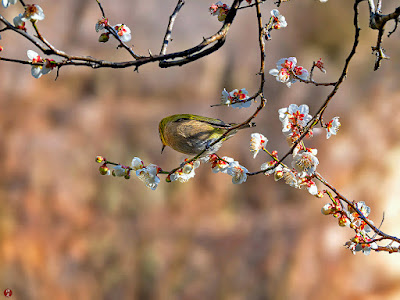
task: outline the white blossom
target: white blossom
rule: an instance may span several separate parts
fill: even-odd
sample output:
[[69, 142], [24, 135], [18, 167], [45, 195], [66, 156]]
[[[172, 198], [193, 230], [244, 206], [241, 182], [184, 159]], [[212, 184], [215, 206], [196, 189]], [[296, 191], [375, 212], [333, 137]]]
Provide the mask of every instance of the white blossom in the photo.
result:
[[255, 158], [260, 150], [262, 150], [266, 145], [268, 141], [268, 139], [263, 135], [259, 133], [253, 133], [252, 135], [251, 133], [250, 150], [253, 154], [253, 158]]
[[138, 169], [136, 172], [137, 177], [145, 183], [147, 187], [151, 188], [152, 190], [156, 189], [161, 179], [157, 176], [159, 169], [158, 165], [151, 164], [146, 167], [141, 169]]

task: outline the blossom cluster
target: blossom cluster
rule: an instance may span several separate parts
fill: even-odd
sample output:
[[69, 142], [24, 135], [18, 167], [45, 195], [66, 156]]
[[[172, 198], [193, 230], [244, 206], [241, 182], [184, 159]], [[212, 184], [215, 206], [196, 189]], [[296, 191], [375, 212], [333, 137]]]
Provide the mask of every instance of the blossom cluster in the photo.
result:
[[[32, 5], [28, 5], [24, 6], [25, 10], [24, 13], [20, 14], [19, 17], [22, 21], [30, 21], [34, 22], [39, 20], [43, 20], [45, 17], [43, 10], [40, 6], [35, 4], [30, 4]], [[13, 5], [17, 3], [17, 0], [2, 0], [2, 6], [6, 8], [11, 4]]]
[[[315, 155], [308, 151], [303, 151], [299, 153], [293, 157], [292, 165], [292, 169], [282, 163], [277, 165], [279, 160], [277, 151], [273, 151], [272, 155], [274, 159], [261, 165], [261, 170], [265, 170], [264, 174], [269, 176], [273, 174], [275, 181], [283, 179], [285, 183], [292, 187], [300, 189], [305, 189], [312, 195], [318, 197], [322, 197], [322, 192], [318, 190], [317, 186], [312, 179], [317, 166], [319, 162]], [[315, 154], [317, 149], [312, 149]]]
[[[166, 181], [169, 182], [178, 181], [182, 183], [186, 182], [195, 176], [195, 170], [200, 166], [201, 162], [210, 162], [212, 170], [215, 173], [221, 172], [232, 176], [232, 182], [235, 184], [240, 184], [246, 181], [248, 170], [233, 159], [229, 157], [220, 158], [215, 154], [211, 154], [198, 160], [192, 161], [186, 159], [177, 170], [167, 175]], [[157, 175], [161, 173], [166, 174], [169, 172], [164, 172], [159, 166], [152, 164], [145, 166], [142, 160], [138, 157], [134, 157], [130, 165], [116, 164], [106, 160], [103, 156], [96, 156], [96, 162], [101, 164], [98, 171], [103, 175], [111, 175], [115, 177], [123, 177], [130, 180], [132, 172], [151, 189], [155, 190], [160, 182], [160, 178]], [[114, 165], [111, 171], [108, 165]]]
[[[278, 164], [279, 160], [277, 150], [270, 153], [265, 149], [268, 139], [263, 135], [259, 133], [255, 133], [251, 135], [250, 150], [255, 158], [260, 150], [262, 150], [270, 154], [273, 160], [262, 164], [261, 167], [265, 175], [274, 175], [275, 180], [284, 179], [285, 183], [292, 187], [302, 189], [307, 189], [309, 193], [318, 197], [322, 197], [322, 192], [318, 190], [316, 183], [312, 180], [317, 167], [319, 163], [317, 156], [317, 149], [309, 148], [305, 147], [303, 142], [297, 144], [293, 151], [291, 168], [282, 163]], [[279, 119], [282, 123], [283, 128], [282, 131], [285, 135], [290, 146], [293, 146], [303, 133], [308, 123], [313, 119], [309, 112], [309, 107], [305, 104], [298, 106], [292, 103], [289, 107], [285, 107], [278, 110]], [[329, 129], [327, 127], [327, 135], [336, 134], [337, 130], [337, 123], [333, 120]]]
[[236, 184], [240, 184], [246, 181], [247, 180], [247, 176], [248, 170], [243, 166], [242, 166], [236, 161], [232, 158], [228, 157], [225, 156], [221, 158], [219, 157], [215, 154], [211, 154], [209, 157], [209, 161], [211, 162], [212, 166], [212, 172], [215, 173], [221, 172], [229, 175], [232, 176], [232, 183]]
[[347, 205], [347, 208], [342, 204], [338, 197], [334, 198], [331, 197], [332, 202], [325, 205], [321, 210], [322, 214], [327, 215], [331, 215], [338, 219], [338, 225], [342, 227], [348, 227], [353, 229], [356, 233], [349, 241], [345, 243], [345, 247], [352, 251], [354, 255], [357, 251], [362, 251], [365, 255], [369, 255], [372, 249], [376, 250], [378, 246], [368, 234], [373, 232], [368, 223], [373, 225], [373, 221], [368, 219], [370, 212], [370, 208], [362, 201], [353, 203], [354, 207]]
[[[39, 5], [33, 4], [32, 5], [28, 5], [24, 6], [24, 13], [21, 13], [17, 15], [17, 16], [13, 18], [13, 22], [16, 29], [18, 29], [22, 30], [26, 32], [27, 30], [25, 26], [25, 22], [30, 21], [34, 23], [39, 20], [43, 20], [45, 17], [43, 10]], [[4, 8], [7, 8], [11, 3], [12, 5], [16, 4], [17, 0], [2, 0], [2, 4]], [[1, 52], [4, 48], [0, 46], [0, 50]], [[1, 35], [0, 38], [1, 40]]]
[[182, 183], [187, 182], [187, 181], [195, 176], [195, 169], [197, 169], [200, 165], [200, 161], [194, 161], [186, 163], [187, 159], [185, 161], [180, 168], [173, 173], [167, 176], [167, 182], [178, 181]]
[[95, 29], [97, 33], [98, 32], [102, 30], [104, 30], [104, 32], [100, 34], [99, 38], [99, 42], [104, 42], [102, 43], [108, 42], [111, 33], [110, 30], [114, 30], [115, 32], [118, 36], [121, 42], [127, 42], [131, 40], [131, 31], [129, 27], [124, 24], [117, 24], [113, 26], [110, 26], [109, 23], [108, 18], [103, 18], [99, 20], [98, 21], [95, 25]]
[[270, 11], [271, 16], [268, 23], [266, 24], [264, 29], [263, 29], [266, 40], [270, 40], [271, 39], [270, 32], [275, 29], [276, 30], [287, 27], [287, 22], [285, 18], [277, 9], [274, 9]]
[[138, 179], [144, 182], [146, 186], [153, 190], [156, 189], [161, 179], [156, 175], [162, 171], [160, 167], [154, 164], [150, 164], [146, 167], [143, 162], [140, 158], [136, 157], [133, 158], [130, 166], [118, 164], [114, 166], [112, 172], [107, 165], [109, 162], [105, 158], [101, 156], [97, 156], [95, 161], [102, 164], [99, 168], [100, 173], [103, 175], [111, 175], [117, 177], [123, 177], [126, 179], [130, 179], [132, 170], [134, 171]]

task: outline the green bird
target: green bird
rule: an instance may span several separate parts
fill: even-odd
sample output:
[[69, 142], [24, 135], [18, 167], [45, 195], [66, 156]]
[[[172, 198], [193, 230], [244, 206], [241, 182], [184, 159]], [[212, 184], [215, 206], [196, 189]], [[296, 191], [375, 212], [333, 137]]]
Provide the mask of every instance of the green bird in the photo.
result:
[[236, 123], [226, 123], [221, 120], [212, 118], [190, 114], [176, 114], [162, 119], [159, 124], [159, 130], [160, 138], [163, 144], [161, 152], [162, 153], [166, 145], [179, 152], [190, 155], [196, 155], [205, 150], [207, 151], [202, 156], [214, 153], [220, 148], [223, 142], [237, 133], [239, 129], [254, 127], [256, 123], [245, 124], [238, 128], [229, 132], [229, 134], [216, 144], [211, 146], [211, 144], [223, 135], [230, 128], [237, 125]]

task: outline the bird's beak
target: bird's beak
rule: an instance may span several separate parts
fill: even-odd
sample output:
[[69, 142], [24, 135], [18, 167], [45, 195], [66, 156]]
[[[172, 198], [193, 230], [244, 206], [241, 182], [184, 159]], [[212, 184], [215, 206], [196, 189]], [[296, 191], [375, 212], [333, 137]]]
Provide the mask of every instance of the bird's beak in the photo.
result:
[[166, 146], [167, 145], [163, 145], [161, 150], [161, 154], [162, 154]]

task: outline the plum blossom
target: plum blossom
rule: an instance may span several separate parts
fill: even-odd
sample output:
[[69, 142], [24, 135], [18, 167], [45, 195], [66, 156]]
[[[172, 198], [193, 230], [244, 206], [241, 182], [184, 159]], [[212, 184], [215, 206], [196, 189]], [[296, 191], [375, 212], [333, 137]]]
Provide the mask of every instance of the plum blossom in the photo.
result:
[[218, 20], [221, 22], [223, 22], [225, 20], [230, 8], [227, 4], [225, 4], [220, 1], [219, 1], [216, 3], [211, 5], [209, 9], [210, 13], [215, 16], [216, 15], [218, 16]]
[[312, 175], [313, 175], [319, 162], [319, 161], [315, 155], [308, 151], [300, 151], [298, 154], [293, 157], [292, 166], [294, 168], [299, 172], [300, 172], [299, 177], [303, 177], [307, 175], [311, 176]]
[[[287, 168], [283, 168], [281, 172], [282, 172], [282, 174], [281, 178], [283, 178], [286, 184], [287, 184], [292, 187], [297, 188], [301, 187], [299, 186], [299, 182], [300, 184], [298, 177], [297, 177], [295, 172], [292, 171]], [[279, 177], [278, 181], [280, 179]]]
[[300, 66], [295, 66], [293, 70], [294, 75], [298, 76], [296, 77], [291, 78], [290, 84], [291, 82], [291, 84], [297, 81], [298, 80], [297, 77], [301, 79], [303, 80], [307, 80], [309, 76], [309, 72], [304, 68]]
[[321, 213], [324, 215], [326, 215], [333, 214], [335, 212], [335, 208], [334, 207], [331, 203], [329, 203], [325, 204], [321, 209]]
[[271, 9], [272, 23], [272, 28], [274, 29], [278, 29], [287, 27], [287, 23], [284, 16], [280, 14], [280, 13], [277, 9], [273, 9], [272, 11]]
[[14, 4], [12, 5], [16, 4], [17, 0], [2, 0], [2, 3], [3, 7], [7, 8], [10, 4]]
[[25, 21], [23, 19], [23, 15], [21, 12], [20, 14], [13, 18], [13, 22], [15, 27], [21, 30], [27, 31], [26, 27], [25, 26]]
[[108, 24], [108, 18], [104, 18], [104, 17], [98, 21], [95, 25], [95, 29], [97, 33], [99, 31], [104, 29], [105, 29], [105, 28]]
[[171, 174], [169, 179], [172, 181], [176, 181], [177, 180], [182, 183], [187, 182], [187, 181], [195, 176], [195, 169], [199, 167], [200, 166], [200, 162], [199, 161], [196, 161], [186, 164], [181, 168], [176, 171], [172, 174]]
[[252, 101], [246, 101], [249, 99], [248, 95], [248, 91], [244, 88], [239, 90], [238, 89], [234, 89], [234, 90], [228, 93], [225, 88], [222, 92], [221, 99], [221, 104], [223, 105], [230, 106], [234, 108], [243, 108], [248, 107], [250, 106]]
[[314, 196], [316, 196], [318, 193], [318, 189], [314, 181], [307, 177], [303, 178], [302, 177], [300, 184], [300, 188], [305, 189], [307, 189], [310, 194]]
[[293, 68], [297, 65], [297, 61], [296, 57], [290, 57], [288, 58], [282, 58], [276, 63], [277, 69], [284, 68], [288, 70], [293, 70]]
[[[275, 76], [277, 81], [284, 83], [288, 83], [289, 79], [290, 79], [290, 75], [289, 70], [285, 69], [286, 68], [284, 68], [278, 69], [271, 69], [269, 72], [270, 75]], [[287, 86], [289, 86], [292, 84], [290, 83], [291, 84]]]
[[121, 165], [118, 165], [113, 167], [112, 175], [116, 177], [122, 177], [129, 176], [130, 169], [129, 168], [129, 167]]
[[232, 176], [232, 183], [236, 184], [240, 184], [246, 181], [247, 179], [247, 174], [248, 170], [244, 167], [240, 165], [237, 161], [234, 161], [229, 164], [229, 166], [226, 173], [231, 176]]
[[122, 42], [127, 42], [131, 40], [131, 30], [124, 24], [118, 24], [114, 26], [113, 27], [117, 33], [119, 37]]
[[364, 255], [369, 255], [371, 251], [371, 250], [375, 250], [379, 248], [376, 242], [373, 242], [373, 239], [367, 237], [363, 237], [361, 234], [357, 233], [356, 236], [351, 239], [347, 242], [346, 242], [344, 246], [350, 250], [351, 250], [355, 256], [356, 252], [362, 251]]
[[331, 136], [332, 135], [336, 135], [338, 131], [341, 124], [339, 121], [339, 117], [334, 117], [330, 122], [326, 123], [326, 130], [327, 132], [326, 137], [328, 140]]
[[321, 58], [315, 63], [315, 66], [319, 69], [320, 69], [321, 72], [326, 73], [326, 71], [324, 67], [324, 64]]
[[138, 157], [134, 157], [132, 160], [131, 165], [131, 169], [135, 171], [136, 171], [140, 169], [144, 168], [144, 165], [143, 161], [139, 158]]
[[138, 169], [136, 172], [137, 177], [146, 184], [146, 186], [153, 190], [155, 190], [160, 182], [160, 178], [157, 175], [160, 170], [161, 170], [157, 165], [151, 164], [146, 167], [141, 169]]
[[36, 52], [32, 50], [28, 50], [27, 53], [28, 58], [30, 59], [32, 63], [40, 63], [43, 65], [32, 65], [31, 73], [33, 77], [38, 78], [39, 78], [43, 75], [47, 74], [55, 67], [54, 60], [51, 60], [47, 59], [43, 60]]
[[292, 132], [298, 132], [298, 126], [305, 127], [312, 117], [309, 113], [309, 107], [305, 104], [298, 106], [296, 104], [292, 104], [285, 108], [278, 109], [279, 119], [282, 123], [283, 127], [282, 132], [288, 134]]
[[222, 159], [219, 159], [216, 154], [212, 155], [211, 156], [210, 160], [212, 164], [212, 172], [215, 173], [221, 172], [223, 173], [227, 173], [227, 171], [230, 165], [230, 163], [234, 162], [234, 159], [226, 156], [222, 157]]
[[255, 158], [260, 150], [262, 150], [266, 145], [268, 141], [268, 140], [266, 137], [259, 133], [253, 133], [252, 135], [251, 133], [250, 150], [253, 154], [253, 158]]
[[297, 59], [294, 57], [290, 57], [288, 58], [283, 58], [279, 60], [276, 65], [277, 69], [271, 69], [269, 72], [270, 75], [275, 76], [277, 81], [284, 83], [289, 87], [298, 80], [298, 78], [304, 80], [308, 80], [309, 72], [301, 66], [297, 66]]
[[39, 5], [33, 4], [32, 5], [28, 5], [25, 7], [25, 11], [23, 14], [21, 19], [24, 21], [34, 21], [43, 20], [45, 17], [43, 10]]
[[[367, 233], [372, 231], [372, 228], [362, 219], [360, 215], [353, 207], [349, 206], [348, 209], [349, 214], [348, 217], [351, 222], [351, 227], [356, 229], [357, 231], [363, 235]], [[368, 219], [371, 209], [366, 205], [364, 201], [360, 201], [360, 202], [355, 203], [355, 206], [362, 214], [368, 221], [371, 224], [373, 224], [373, 221]]]
[[[263, 163], [261, 166], [261, 170], [267, 170], [267, 169], [276, 165], [277, 161], [273, 160], [271, 160], [271, 161]], [[276, 167], [265, 172], [263, 173], [268, 176], [272, 174], [283, 170], [283, 166], [281, 164], [277, 166]]]

